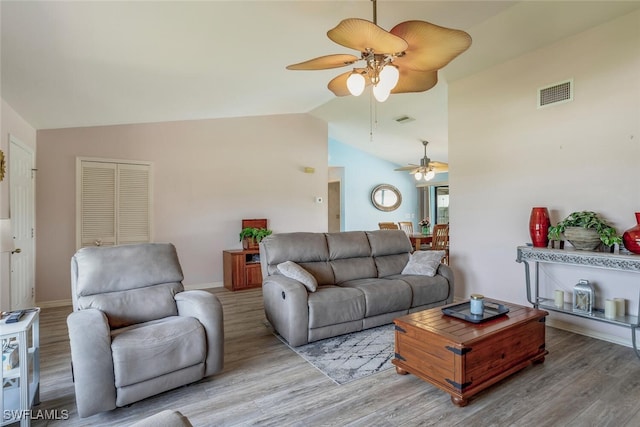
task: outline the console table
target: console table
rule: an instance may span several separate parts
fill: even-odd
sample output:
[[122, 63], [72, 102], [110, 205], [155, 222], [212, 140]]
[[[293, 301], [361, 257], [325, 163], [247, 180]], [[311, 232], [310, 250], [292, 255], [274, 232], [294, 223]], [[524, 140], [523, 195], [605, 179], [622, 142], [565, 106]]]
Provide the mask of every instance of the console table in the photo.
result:
[[[636, 331], [639, 326], [640, 312], [640, 302], [638, 309], [638, 315], [634, 316], [627, 314], [613, 318], [605, 318], [603, 310], [594, 310], [592, 314], [578, 312], [574, 312], [571, 303], [565, 303], [563, 307], [555, 307], [553, 298], [544, 298], [539, 295], [539, 263], [551, 263], [614, 270], [619, 271], [640, 273], [640, 255], [630, 255], [598, 252], [542, 248], [537, 248], [526, 246], [519, 246], [517, 250], [517, 262], [524, 264], [526, 285], [527, 299], [534, 307], [590, 319], [630, 328], [633, 348], [636, 354], [640, 359], [640, 352], [637, 347], [636, 336]], [[529, 262], [533, 262], [535, 266], [535, 279], [532, 287], [531, 272]]]

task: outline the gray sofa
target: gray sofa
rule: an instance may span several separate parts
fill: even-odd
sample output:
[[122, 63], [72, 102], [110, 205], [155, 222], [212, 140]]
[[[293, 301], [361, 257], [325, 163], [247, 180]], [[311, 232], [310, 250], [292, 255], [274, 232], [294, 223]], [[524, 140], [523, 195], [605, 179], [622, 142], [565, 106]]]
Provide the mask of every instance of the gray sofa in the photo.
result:
[[130, 404], [145, 398], [198, 380], [221, 371], [223, 367], [223, 309], [217, 297], [205, 291], [184, 291], [182, 283], [183, 277], [175, 247], [167, 243], [148, 243], [108, 247], [85, 247], [76, 252], [71, 261], [71, 275], [73, 311], [67, 318], [78, 416], [84, 417]]
[[[334, 233], [291, 233], [273, 234], [260, 242], [260, 259], [263, 278], [263, 293], [265, 314], [274, 329], [293, 347], [322, 339], [390, 323], [398, 316], [453, 302], [454, 281], [452, 269], [436, 260], [437, 273], [433, 276], [401, 273], [411, 258], [412, 245], [402, 230], [377, 230]], [[303, 283], [305, 279], [296, 280], [283, 274], [280, 266], [284, 266], [286, 261], [292, 261], [303, 269], [317, 285], [317, 291], [309, 290]]]

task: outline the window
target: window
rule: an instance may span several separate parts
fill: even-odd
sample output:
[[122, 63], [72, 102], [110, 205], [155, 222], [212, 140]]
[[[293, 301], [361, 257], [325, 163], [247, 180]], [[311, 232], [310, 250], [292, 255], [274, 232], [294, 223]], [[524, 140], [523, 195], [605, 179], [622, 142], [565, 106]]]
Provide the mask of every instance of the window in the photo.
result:
[[435, 189], [435, 201], [436, 219], [436, 223], [441, 224], [449, 224], [449, 186], [436, 186]]
[[428, 186], [419, 187], [419, 192], [420, 212], [422, 218], [429, 217], [432, 225], [439, 224], [449, 224], [449, 185], [430, 185]]
[[77, 166], [77, 248], [88, 246], [108, 246], [122, 244], [152, 242], [151, 223], [152, 202], [151, 193], [151, 163], [145, 162], [78, 158]]

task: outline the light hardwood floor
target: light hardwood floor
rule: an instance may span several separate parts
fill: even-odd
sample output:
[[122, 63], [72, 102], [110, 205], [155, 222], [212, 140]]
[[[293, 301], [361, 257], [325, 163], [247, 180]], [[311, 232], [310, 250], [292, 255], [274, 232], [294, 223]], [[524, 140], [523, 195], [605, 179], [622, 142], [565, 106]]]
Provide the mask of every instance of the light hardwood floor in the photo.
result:
[[547, 327], [547, 347], [549, 354], [544, 363], [526, 368], [475, 396], [467, 407], [461, 408], [452, 405], [449, 395], [411, 375], [401, 376], [392, 369], [340, 386], [335, 384], [271, 334], [265, 323], [260, 289], [236, 292], [218, 288], [211, 290], [223, 303], [225, 322], [225, 365], [222, 373], [195, 383], [110, 412], [82, 419], [77, 416], [70, 367], [70, 359], [66, 320], [70, 307], [43, 309], [41, 316], [41, 404], [33, 409], [69, 411], [69, 419], [62, 421], [34, 421], [33, 426], [125, 426], [164, 409], [176, 409], [186, 415], [195, 426], [451, 426], [640, 426], [640, 361], [629, 348]]

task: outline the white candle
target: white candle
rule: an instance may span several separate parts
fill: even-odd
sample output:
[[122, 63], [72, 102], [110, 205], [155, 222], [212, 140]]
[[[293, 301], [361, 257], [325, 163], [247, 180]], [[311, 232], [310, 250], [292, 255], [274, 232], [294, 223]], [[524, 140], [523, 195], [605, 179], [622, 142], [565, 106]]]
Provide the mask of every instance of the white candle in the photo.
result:
[[616, 303], [614, 300], [610, 299], [606, 299], [605, 302], [605, 318], [607, 318], [612, 319], [616, 317]]
[[554, 305], [559, 308], [563, 308], [564, 306], [564, 292], [561, 290], [555, 290], [554, 297]]
[[616, 312], [617, 316], [624, 316], [626, 313], [626, 300], [623, 298], [614, 298], [614, 300], [616, 304]]

